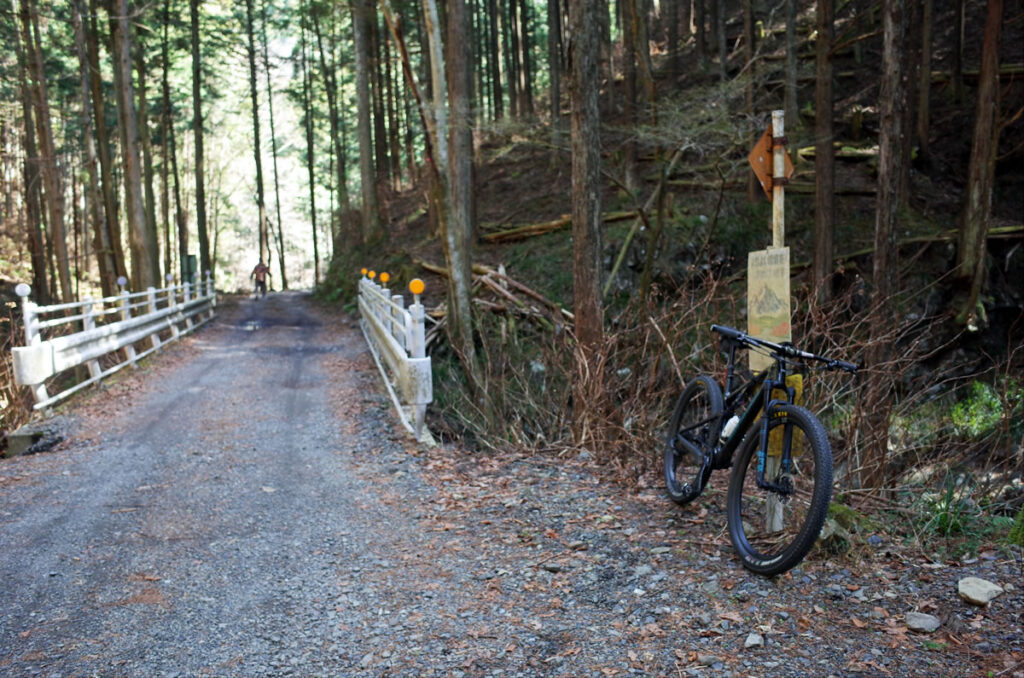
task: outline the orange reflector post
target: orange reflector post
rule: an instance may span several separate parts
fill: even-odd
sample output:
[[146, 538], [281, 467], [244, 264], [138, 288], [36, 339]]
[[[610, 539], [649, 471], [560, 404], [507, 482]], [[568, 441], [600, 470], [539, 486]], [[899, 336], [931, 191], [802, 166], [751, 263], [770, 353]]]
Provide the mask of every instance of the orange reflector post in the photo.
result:
[[364, 268], [361, 269], [361, 274], [364, 276], [366, 276], [368, 272], [368, 269], [364, 267]]
[[425, 288], [423, 281], [417, 278], [412, 280], [409, 284], [409, 289], [412, 294], [417, 295], [422, 294]]
[[381, 282], [386, 284], [390, 279], [390, 275], [386, 272], [382, 272], [380, 275], [380, 280]]
[[371, 280], [375, 278], [376, 276], [376, 272], [372, 270], [370, 270], [368, 274], [368, 276]]

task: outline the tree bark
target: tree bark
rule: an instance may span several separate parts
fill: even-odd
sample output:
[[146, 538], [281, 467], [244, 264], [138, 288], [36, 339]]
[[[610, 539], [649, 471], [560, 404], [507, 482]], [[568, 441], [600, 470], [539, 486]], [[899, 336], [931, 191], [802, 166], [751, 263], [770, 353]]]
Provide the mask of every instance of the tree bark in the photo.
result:
[[571, 120], [573, 231], [573, 283], [575, 330], [577, 344], [577, 370], [573, 385], [573, 421], [574, 435], [578, 444], [589, 444], [599, 442], [594, 432], [601, 427], [600, 398], [602, 379], [599, 357], [603, 342], [603, 312], [600, 295], [601, 263], [601, 212], [600, 125], [598, 103], [598, 45], [597, 24], [590, 19], [597, 13], [598, 0], [578, 0], [570, 5], [571, 63]]
[[145, 47], [140, 43], [135, 55], [136, 70], [138, 75], [138, 119], [140, 146], [142, 157], [142, 171], [145, 208], [145, 226], [147, 230], [147, 239], [155, 245], [151, 254], [149, 265], [153, 267], [156, 279], [160, 280], [159, 237], [156, 219], [156, 197], [153, 189], [154, 179], [154, 172], [151, 139], [148, 120], [147, 71], [144, 54]]
[[878, 185], [874, 244], [873, 285], [869, 323], [870, 340], [867, 355], [868, 376], [862, 406], [862, 430], [864, 438], [861, 481], [865, 487], [880, 488], [888, 479], [888, 440], [893, 382], [887, 367], [891, 354], [892, 330], [895, 323], [893, 298], [898, 288], [897, 218], [902, 200], [901, 140], [904, 133], [904, 113], [906, 94], [903, 69], [906, 38], [906, 0], [883, 0], [883, 46], [880, 103], [880, 128], [878, 170]]
[[815, 83], [815, 212], [814, 223], [813, 282], [819, 303], [826, 303], [831, 297], [831, 286], [829, 282], [833, 271], [834, 229], [835, 216], [834, 177], [835, 159], [834, 155], [833, 102], [833, 69], [831, 52], [834, 26], [834, 0], [817, 0], [816, 78]]
[[334, 166], [340, 207], [342, 211], [350, 210], [350, 199], [347, 187], [347, 160], [344, 145], [344, 126], [341, 119], [337, 99], [340, 91], [336, 83], [335, 65], [333, 61], [329, 64], [326, 57], [326, 52], [319, 20], [319, 12], [316, 6], [312, 6], [310, 13], [313, 20], [313, 28], [317, 43], [324, 83], [328, 104], [331, 134], [334, 146]]
[[931, 86], [932, 32], [933, 24], [933, 0], [922, 0], [921, 57], [918, 85], [918, 97], [916, 131], [918, 141], [919, 153], [922, 157], [927, 157], [929, 153], [930, 92]]
[[627, 137], [624, 142], [623, 153], [625, 184], [629, 191], [635, 192], [640, 184], [637, 163], [637, 146], [636, 137], [633, 131], [637, 126], [637, 26], [638, 22], [636, 4], [637, 0], [619, 0], [619, 6], [622, 13], [623, 58], [624, 94], [622, 104], [625, 110], [626, 128]]
[[985, 275], [986, 240], [991, 216], [992, 195], [995, 176], [995, 164], [999, 133], [999, 47], [1003, 0], [988, 0], [987, 5], [972, 147], [968, 170], [966, 193], [957, 250], [956, 278], [966, 294], [958, 310], [958, 322], [977, 329], [984, 317], [978, 311], [980, 294]]
[[504, 116], [502, 77], [502, 56], [500, 48], [499, 35], [500, 29], [498, 0], [487, 0], [490, 25], [489, 38], [488, 42], [489, 54], [488, 60], [490, 68], [494, 120], [501, 120]]
[[59, 282], [61, 299], [66, 302], [75, 298], [71, 280], [65, 228], [65, 209], [62, 177], [58, 164], [50, 114], [38, 19], [38, 10], [33, 0], [22, 0], [21, 11], [23, 44], [30, 78], [29, 90], [32, 96], [38, 148], [41, 158], [40, 168], [44, 187], [44, 196], [47, 209], [49, 241], [56, 259], [57, 278]]
[[146, 223], [138, 121], [132, 84], [130, 16], [127, 0], [109, 0], [108, 11], [110, 15], [115, 72], [115, 89], [117, 93], [124, 179], [126, 215], [131, 256], [131, 279], [133, 290], [143, 290], [149, 287], [159, 287], [159, 250]]
[[454, 306], [461, 307], [450, 330], [454, 330], [453, 342], [470, 372], [478, 396], [485, 395], [476, 361], [475, 348], [472, 331], [471, 281], [473, 215], [474, 211], [473, 187], [472, 114], [470, 108], [471, 85], [472, 81], [469, 51], [471, 28], [466, 0], [449, 0], [448, 7], [447, 76], [450, 111], [449, 131], [450, 137], [447, 171], [449, 175], [448, 219], [445, 230], [446, 249], [449, 254], [450, 283], [452, 287], [450, 294]]
[[316, 201], [315, 148], [313, 124], [312, 89], [311, 75], [308, 64], [307, 37], [308, 30], [306, 19], [308, 15], [308, 8], [304, 2], [300, 9], [301, 55], [301, 63], [303, 79], [303, 119], [307, 150], [306, 158], [307, 166], [310, 204], [310, 214], [314, 260], [314, 275], [313, 288], [318, 287], [320, 278], [320, 262], [316, 213]]
[[[532, 118], [535, 114], [533, 90], [533, 65], [530, 29], [530, 6], [526, 0], [518, 0], [520, 4], [519, 13], [520, 28], [519, 32], [520, 42], [519, 72], [520, 82], [520, 93], [522, 100], [519, 111], [521, 116]], [[515, 3], [517, 0], [509, 0]]]
[[262, 57], [266, 80], [270, 135], [272, 150], [272, 163], [275, 197], [275, 206], [277, 223], [278, 261], [281, 278], [281, 289], [288, 290], [288, 283], [285, 259], [285, 244], [281, 211], [280, 188], [278, 170], [278, 157], [273, 107], [273, 92], [266, 26], [267, 22], [267, 0], [263, 0], [261, 7], [261, 29]]
[[[162, 92], [166, 119], [164, 144], [166, 148], [165, 155], [169, 156], [175, 213], [175, 230], [178, 246], [178, 258], [179, 270], [184, 276], [184, 268], [189, 252], [189, 234], [186, 217], [181, 197], [179, 168], [178, 167], [175, 130], [170, 119], [171, 102], [169, 80], [169, 50], [170, 0], [164, 0], [164, 13], [165, 17], [162, 48], [163, 62]], [[168, 235], [166, 244], [168, 252], [167, 259], [170, 260], [170, 239]], [[209, 268], [201, 266], [200, 276]], [[172, 267], [167, 266], [169, 273]], [[169, 225], [164, 227], [169, 231]]]
[[259, 259], [269, 266], [270, 260], [270, 254], [263, 181], [260, 127], [257, 82], [256, 53], [254, 29], [254, 15], [253, 0], [246, 0], [246, 17], [247, 48], [254, 142], [253, 146], [256, 176], [256, 200], [258, 211], [259, 247]]
[[709, 65], [706, 25], [706, 9], [705, 2], [713, 2], [717, 0], [693, 0], [694, 4], [696, 43], [696, 51], [701, 70], [707, 72]]
[[369, 76], [372, 110], [372, 133], [375, 162], [374, 188], [379, 184], [386, 185], [391, 177], [388, 155], [383, 85], [382, 60], [382, 42], [374, 4], [365, 4], [365, 27], [369, 45], [368, 51], [369, 61], [368, 71]]
[[728, 50], [726, 34], [726, 4], [725, 0], [711, 0], [714, 4], [714, 20], [718, 51], [718, 68], [721, 81], [726, 81], [728, 77]]
[[373, 16], [373, 7], [364, 0], [352, 0], [352, 20], [353, 24], [358, 118], [359, 157], [361, 184], [362, 210], [362, 240], [364, 244], [373, 244], [384, 235], [382, 227], [376, 189], [376, 179], [374, 171], [374, 150], [371, 134], [371, 110], [369, 72], [372, 60], [370, 53], [372, 46], [369, 39], [369, 22]]
[[86, 47], [89, 64], [89, 84], [94, 115], [97, 153], [100, 164], [101, 187], [103, 199], [104, 225], [115, 265], [114, 278], [127, 277], [126, 261], [121, 240], [121, 230], [113, 169], [114, 161], [111, 154], [112, 146], [105, 121], [105, 94], [99, 68], [99, 38], [98, 5], [97, 0], [91, 0], [88, 14], [89, 18], [86, 35]]
[[40, 162], [36, 144], [33, 105], [32, 101], [34, 96], [29, 81], [28, 45], [24, 44], [24, 34], [20, 38], [18, 31], [14, 31], [16, 57], [19, 63], [19, 81], [23, 118], [23, 133], [22, 146], [24, 150], [23, 175], [24, 187], [24, 225], [32, 265], [33, 281], [33, 296], [37, 304], [46, 305], [51, 303], [46, 255], [41, 224], [40, 188], [41, 182]]
[[93, 116], [89, 88], [89, 63], [83, 19], [84, 11], [84, 0], [74, 0], [72, 7], [72, 21], [75, 34], [76, 52], [80, 63], [82, 111], [81, 115], [84, 164], [87, 175], [85, 190], [88, 212], [92, 227], [94, 242], [93, 250], [97, 260], [101, 289], [104, 296], [112, 296], [116, 291], [117, 266], [110, 241], [110, 234], [102, 215], [102, 194], [99, 187], [99, 171], [95, 137], [93, 130]]
[[213, 275], [216, 257], [211, 251], [206, 209], [204, 155], [204, 125], [202, 107], [202, 69], [200, 48], [198, 7], [200, 0], [189, 0], [192, 61], [193, 115], [193, 131], [195, 147], [195, 179], [197, 232], [200, 248], [200, 261], [201, 271]]
[[561, 121], [561, 26], [560, 0], [547, 0], [548, 50], [549, 72], [549, 106], [550, 124], [553, 136], [556, 143]]
[[786, 46], [786, 68], [784, 102], [787, 130], [794, 132], [799, 128], [799, 107], [797, 91], [798, 83], [798, 69], [797, 54], [798, 48], [796, 32], [797, 16], [796, 0], [786, 0], [786, 26], [785, 30]]

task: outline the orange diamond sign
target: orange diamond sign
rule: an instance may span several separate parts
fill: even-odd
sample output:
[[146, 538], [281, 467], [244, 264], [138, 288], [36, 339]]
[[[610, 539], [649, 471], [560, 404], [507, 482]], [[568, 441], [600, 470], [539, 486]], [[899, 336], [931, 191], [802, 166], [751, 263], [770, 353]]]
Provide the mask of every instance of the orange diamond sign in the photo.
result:
[[[772, 142], [772, 130], [770, 125], [748, 155], [748, 160], [763, 189], [769, 200], [772, 200], [773, 153]], [[785, 166], [785, 178], [791, 177], [794, 171], [794, 167], [788, 154], [783, 153]]]

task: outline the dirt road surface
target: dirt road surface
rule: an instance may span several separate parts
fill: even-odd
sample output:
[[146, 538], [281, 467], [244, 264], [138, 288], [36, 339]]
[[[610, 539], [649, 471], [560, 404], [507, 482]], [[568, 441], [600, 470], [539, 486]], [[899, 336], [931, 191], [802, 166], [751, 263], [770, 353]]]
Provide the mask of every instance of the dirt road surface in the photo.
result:
[[[279, 293], [262, 300], [225, 299], [215, 324], [70, 406], [68, 440], [53, 452], [0, 462], [0, 674], [16, 676], [126, 675], [529, 676], [695, 675], [699, 676], [1018, 675], [1023, 654], [1019, 565], [996, 553], [966, 563], [907, 563], [883, 533], [876, 552], [856, 566], [819, 555], [785, 577], [765, 579], [745, 573], [728, 554], [721, 484], [690, 510], [673, 506], [656, 487], [638, 490], [608, 483], [589, 464], [588, 455], [535, 458], [421, 448], [400, 431], [354, 320], [326, 313], [299, 293]], [[969, 606], [956, 596], [956, 580], [969, 574], [1011, 586], [986, 609]], [[944, 625], [931, 636], [908, 631], [904, 615], [917, 609], [936, 615]]]

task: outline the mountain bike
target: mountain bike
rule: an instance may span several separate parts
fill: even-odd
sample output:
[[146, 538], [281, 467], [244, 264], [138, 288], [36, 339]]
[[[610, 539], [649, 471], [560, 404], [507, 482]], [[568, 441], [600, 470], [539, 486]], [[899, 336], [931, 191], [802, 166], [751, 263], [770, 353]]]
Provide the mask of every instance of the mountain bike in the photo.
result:
[[[744, 567], [763, 576], [783, 573], [798, 564], [810, 550], [822, 530], [831, 498], [833, 465], [832, 452], [825, 428], [811, 412], [796, 403], [804, 371], [815, 368], [856, 373], [858, 365], [799, 350], [789, 343], [779, 344], [757, 338], [730, 327], [712, 325], [728, 355], [724, 394], [715, 379], [705, 375], [695, 377], [685, 387], [676, 404], [669, 427], [664, 454], [664, 472], [668, 496], [681, 506], [696, 499], [705, 487], [712, 470], [732, 468], [727, 495], [727, 515], [730, 540]], [[770, 367], [744, 380], [738, 376], [734, 359], [741, 348], [768, 354], [773, 361]]]

